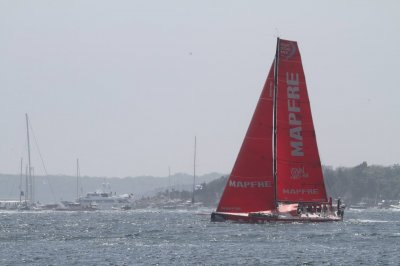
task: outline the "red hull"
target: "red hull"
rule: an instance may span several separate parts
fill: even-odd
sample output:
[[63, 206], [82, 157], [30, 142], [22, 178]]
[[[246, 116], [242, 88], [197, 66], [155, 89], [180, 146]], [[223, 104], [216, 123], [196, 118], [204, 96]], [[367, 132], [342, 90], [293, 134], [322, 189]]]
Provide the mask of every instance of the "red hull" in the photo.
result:
[[267, 216], [261, 215], [259, 216], [255, 215], [227, 213], [213, 212], [211, 215], [211, 222], [221, 222], [228, 221], [240, 223], [260, 223], [283, 222], [292, 222], [305, 223], [328, 222], [338, 222], [343, 220], [343, 217], [339, 216], [329, 216], [325, 217], [315, 216], [310, 217], [298, 216]]

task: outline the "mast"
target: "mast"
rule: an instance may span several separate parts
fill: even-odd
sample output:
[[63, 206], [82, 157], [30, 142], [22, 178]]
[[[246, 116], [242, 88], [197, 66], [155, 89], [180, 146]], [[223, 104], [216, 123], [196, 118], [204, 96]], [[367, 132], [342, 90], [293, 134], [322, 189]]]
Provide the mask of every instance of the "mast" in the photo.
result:
[[20, 178], [19, 191], [20, 189], [19, 194], [19, 201], [21, 204], [23, 192], [22, 187], [23, 171], [23, 159], [21, 156], [20, 163]]
[[28, 177], [29, 179], [28, 174], [28, 168], [26, 165], [25, 170], [25, 195], [24, 200], [25, 198], [25, 204], [29, 199], [29, 182]]
[[33, 190], [32, 178], [31, 167], [31, 163], [30, 146], [29, 129], [28, 115], [26, 112], [26, 122], [27, 136], [28, 154], [28, 180], [30, 193], [30, 198], [27, 199], [31, 202], [33, 201], [33, 194], [32, 196]]
[[195, 202], [194, 193], [195, 193], [195, 189], [196, 173], [196, 137], [195, 135], [194, 150], [194, 160], [193, 167], [194, 165], [193, 180], [192, 197], [192, 204], [196, 203]]
[[168, 169], [168, 182], [169, 188], [172, 188], [171, 177], [171, 170], [169, 166]]
[[77, 158], [76, 161], [76, 198], [79, 199], [79, 179], [80, 173], [79, 162], [79, 158]]
[[280, 40], [278, 36], [277, 40], [276, 53], [274, 63], [274, 83], [273, 114], [273, 168], [274, 190], [274, 202], [276, 207], [278, 206], [277, 199], [277, 126], [276, 128], [277, 120], [277, 102], [278, 80], [278, 75], [279, 53], [279, 44]]
[[171, 177], [171, 171], [169, 166], [168, 169], [168, 198], [171, 199], [172, 192]]
[[34, 169], [35, 171], [34, 167], [32, 167], [31, 174], [31, 186], [32, 190], [31, 195], [32, 203], [36, 202], [35, 201], [35, 199], [36, 189], [34, 185], [35, 183], [35, 173]]

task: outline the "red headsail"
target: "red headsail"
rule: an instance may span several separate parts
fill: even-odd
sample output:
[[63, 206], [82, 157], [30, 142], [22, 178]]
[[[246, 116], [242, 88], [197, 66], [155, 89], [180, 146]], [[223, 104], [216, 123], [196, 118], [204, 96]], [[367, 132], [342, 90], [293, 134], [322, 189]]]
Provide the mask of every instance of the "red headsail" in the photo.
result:
[[267, 210], [271, 210], [275, 208], [274, 199], [274, 187], [272, 165], [273, 160], [272, 155], [272, 129], [273, 125], [272, 121], [274, 80], [273, 75], [273, 65], [270, 70], [265, 84], [252, 119], [236, 161], [221, 198], [217, 210], [219, 212], [253, 212]]
[[277, 113], [277, 126], [276, 124], [277, 135], [277, 200], [287, 202], [327, 202], [327, 198], [319, 155], [317, 145], [310, 106], [300, 53], [296, 41], [279, 40], [278, 53], [278, 83], [276, 109]]

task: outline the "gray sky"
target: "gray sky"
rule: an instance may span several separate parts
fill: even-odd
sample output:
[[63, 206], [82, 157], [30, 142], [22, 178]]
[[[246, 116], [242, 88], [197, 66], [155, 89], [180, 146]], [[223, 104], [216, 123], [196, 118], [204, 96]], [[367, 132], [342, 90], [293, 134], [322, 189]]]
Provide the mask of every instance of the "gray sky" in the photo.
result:
[[[76, 157], [80, 157], [82, 174], [104, 176], [168, 175], [168, 165], [173, 172], [192, 172], [194, 136], [198, 139], [198, 170], [200, 174], [214, 171], [230, 173], [274, 56], [277, 33], [281, 38], [298, 41], [304, 66], [322, 163], [334, 166], [352, 166], [363, 162], [388, 165], [400, 162], [399, 134], [400, 130], [400, 1], [137, 1], [8, 1], [0, 0], [0, 173], [18, 173], [20, 156], [26, 157], [25, 122], [24, 113], [28, 113], [48, 171], [53, 174], [74, 174]], [[36, 150], [32, 153], [36, 174], [44, 173]]]

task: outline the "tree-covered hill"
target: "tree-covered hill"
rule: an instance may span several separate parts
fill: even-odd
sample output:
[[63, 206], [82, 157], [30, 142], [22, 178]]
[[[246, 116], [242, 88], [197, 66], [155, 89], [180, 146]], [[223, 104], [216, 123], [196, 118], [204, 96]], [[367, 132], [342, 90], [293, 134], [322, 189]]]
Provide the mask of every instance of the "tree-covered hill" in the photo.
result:
[[[333, 198], [341, 197], [347, 204], [354, 204], [363, 201], [371, 206], [375, 205], [382, 200], [400, 200], [400, 165], [396, 164], [391, 166], [368, 165], [364, 162], [356, 167], [341, 167], [335, 168], [327, 166], [323, 166], [326, 187], [329, 195]], [[227, 180], [227, 176], [223, 176], [206, 184], [202, 184], [202, 190], [195, 191], [197, 200], [202, 202], [207, 206], [216, 206], [222, 193]]]
[[342, 197], [349, 205], [363, 201], [370, 205], [374, 205], [381, 200], [400, 200], [400, 165], [396, 164], [391, 166], [370, 165], [369, 167], [365, 161], [361, 164], [354, 167], [340, 167], [336, 168], [328, 167], [324, 167], [324, 173], [326, 185], [329, 193], [334, 197]]

